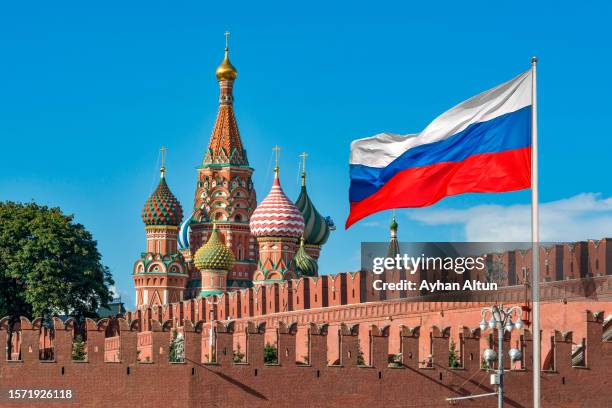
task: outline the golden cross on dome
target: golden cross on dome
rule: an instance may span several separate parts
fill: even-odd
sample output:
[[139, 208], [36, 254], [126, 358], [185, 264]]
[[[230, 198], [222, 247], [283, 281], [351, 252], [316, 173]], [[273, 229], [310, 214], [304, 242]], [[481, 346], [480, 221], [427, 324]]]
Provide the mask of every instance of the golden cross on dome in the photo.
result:
[[309, 155], [305, 152], [303, 152], [299, 155], [302, 159], [302, 172], [301, 176], [302, 180], [302, 186], [305, 186], [306, 170], [306, 160], [308, 156]]
[[277, 145], [272, 149], [275, 153], [275, 170], [274, 168], [275, 173], [278, 173], [279, 169], [279, 160], [280, 152], [281, 148]]
[[227, 30], [224, 34], [226, 38], [226, 45], [225, 49], [228, 50], [229, 40], [230, 32], [228, 31]]
[[165, 154], [167, 150], [168, 149], [164, 147], [163, 144], [160, 150], [161, 152], [161, 167], [160, 171], [161, 173], [161, 177], [164, 177], [165, 171]]

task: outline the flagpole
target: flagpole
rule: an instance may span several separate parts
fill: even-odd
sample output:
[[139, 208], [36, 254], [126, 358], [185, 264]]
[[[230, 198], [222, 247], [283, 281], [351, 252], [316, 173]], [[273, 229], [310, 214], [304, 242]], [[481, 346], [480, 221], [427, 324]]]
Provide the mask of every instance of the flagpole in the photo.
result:
[[540, 408], [541, 343], [540, 322], [540, 282], [539, 259], [539, 221], [538, 188], [538, 157], [537, 94], [536, 73], [537, 57], [533, 56], [531, 60], [532, 78], [532, 167], [531, 165], [532, 193], [531, 219], [532, 241], [532, 299], [533, 363], [533, 404], [534, 408]]

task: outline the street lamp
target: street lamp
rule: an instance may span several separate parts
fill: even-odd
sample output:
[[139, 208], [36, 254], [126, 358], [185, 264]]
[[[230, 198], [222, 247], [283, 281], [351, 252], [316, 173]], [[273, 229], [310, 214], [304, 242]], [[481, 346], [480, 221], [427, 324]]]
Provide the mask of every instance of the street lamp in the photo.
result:
[[[498, 333], [498, 353], [491, 349], [485, 349], [483, 356], [490, 365], [497, 357], [498, 361], [497, 374], [492, 375], [491, 379], [491, 383], [497, 385], [498, 404], [498, 408], [502, 408], [504, 395], [503, 385], [504, 371], [503, 342], [505, 331], [510, 332], [514, 329], [520, 330], [525, 325], [521, 319], [522, 311], [521, 307], [515, 306], [508, 308], [504, 308], [503, 305], [494, 305], [490, 307], [483, 308], [481, 312], [482, 320], [480, 324], [481, 331], [486, 330], [487, 326], [491, 329], [496, 328]], [[512, 362], [520, 360], [522, 354], [520, 350], [513, 348], [508, 352]], [[515, 313], [517, 318], [515, 322], [512, 321], [512, 317]], [[488, 324], [486, 320], [487, 315], [491, 316]]]

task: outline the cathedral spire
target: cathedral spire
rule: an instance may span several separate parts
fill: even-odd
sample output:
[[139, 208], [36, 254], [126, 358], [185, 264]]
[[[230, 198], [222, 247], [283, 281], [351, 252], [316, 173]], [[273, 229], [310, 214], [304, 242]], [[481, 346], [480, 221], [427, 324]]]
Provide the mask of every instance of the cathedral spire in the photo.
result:
[[[257, 206], [256, 194], [252, 180], [253, 168], [250, 167], [238, 127], [234, 109], [233, 86], [237, 76], [237, 70], [230, 61], [229, 50], [229, 33], [225, 32], [225, 49], [221, 64], [217, 67], [216, 74], [220, 90], [218, 112], [207, 149], [201, 165], [197, 170], [198, 174], [194, 197], [193, 214], [189, 223], [181, 235], [183, 244], [189, 244], [189, 253], [194, 253], [206, 240], [213, 231], [213, 222], [217, 223], [217, 233], [235, 256], [235, 262], [227, 273], [227, 288], [241, 288], [250, 285], [253, 272], [257, 266], [255, 240], [251, 235], [248, 226], [251, 215]], [[201, 284], [200, 279], [196, 277], [197, 273], [192, 271], [190, 285], [198, 288]]]
[[207, 152], [204, 159], [203, 165], [225, 165], [248, 166], [248, 162], [238, 128], [233, 106], [233, 85], [238, 73], [236, 69], [231, 63], [229, 59], [229, 51], [228, 42], [229, 32], [226, 32], [226, 46], [223, 60], [216, 70], [216, 76], [219, 82], [220, 89], [219, 104], [219, 110], [210, 140]]
[[398, 224], [396, 219], [395, 208], [393, 212], [392, 220], [390, 224], [390, 240], [387, 253], [387, 257], [394, 257], [400, 253], [400, 249], [399, 244], [397, 237]]
[[238, 73], [235, 67], [231, 63], [229, 59], [229, 32], [225, 32], [226, 40], [226, 44], [224, 58], [222, 62], [218, 67], [216, 71], [216, 76], [219, 81], [232, 81], [236, 79]]

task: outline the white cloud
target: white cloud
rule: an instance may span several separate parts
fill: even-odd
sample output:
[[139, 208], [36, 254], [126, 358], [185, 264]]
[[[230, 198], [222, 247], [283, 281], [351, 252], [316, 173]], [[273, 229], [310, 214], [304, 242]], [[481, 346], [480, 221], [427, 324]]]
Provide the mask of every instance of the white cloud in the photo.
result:
[[[463, 225], [466, 241], [531, 241], [531, 204], [508, 205], [481, 205], [466, 209], [428, 209], [408, 212], [408, 216], [427, 225]], [[540, 204], [540, 241], [573, 241], [593, 238], [597, 239], [612, 236], [612, 197], [604, 198], [598, 193], [582, 193], [569, 198]]]

